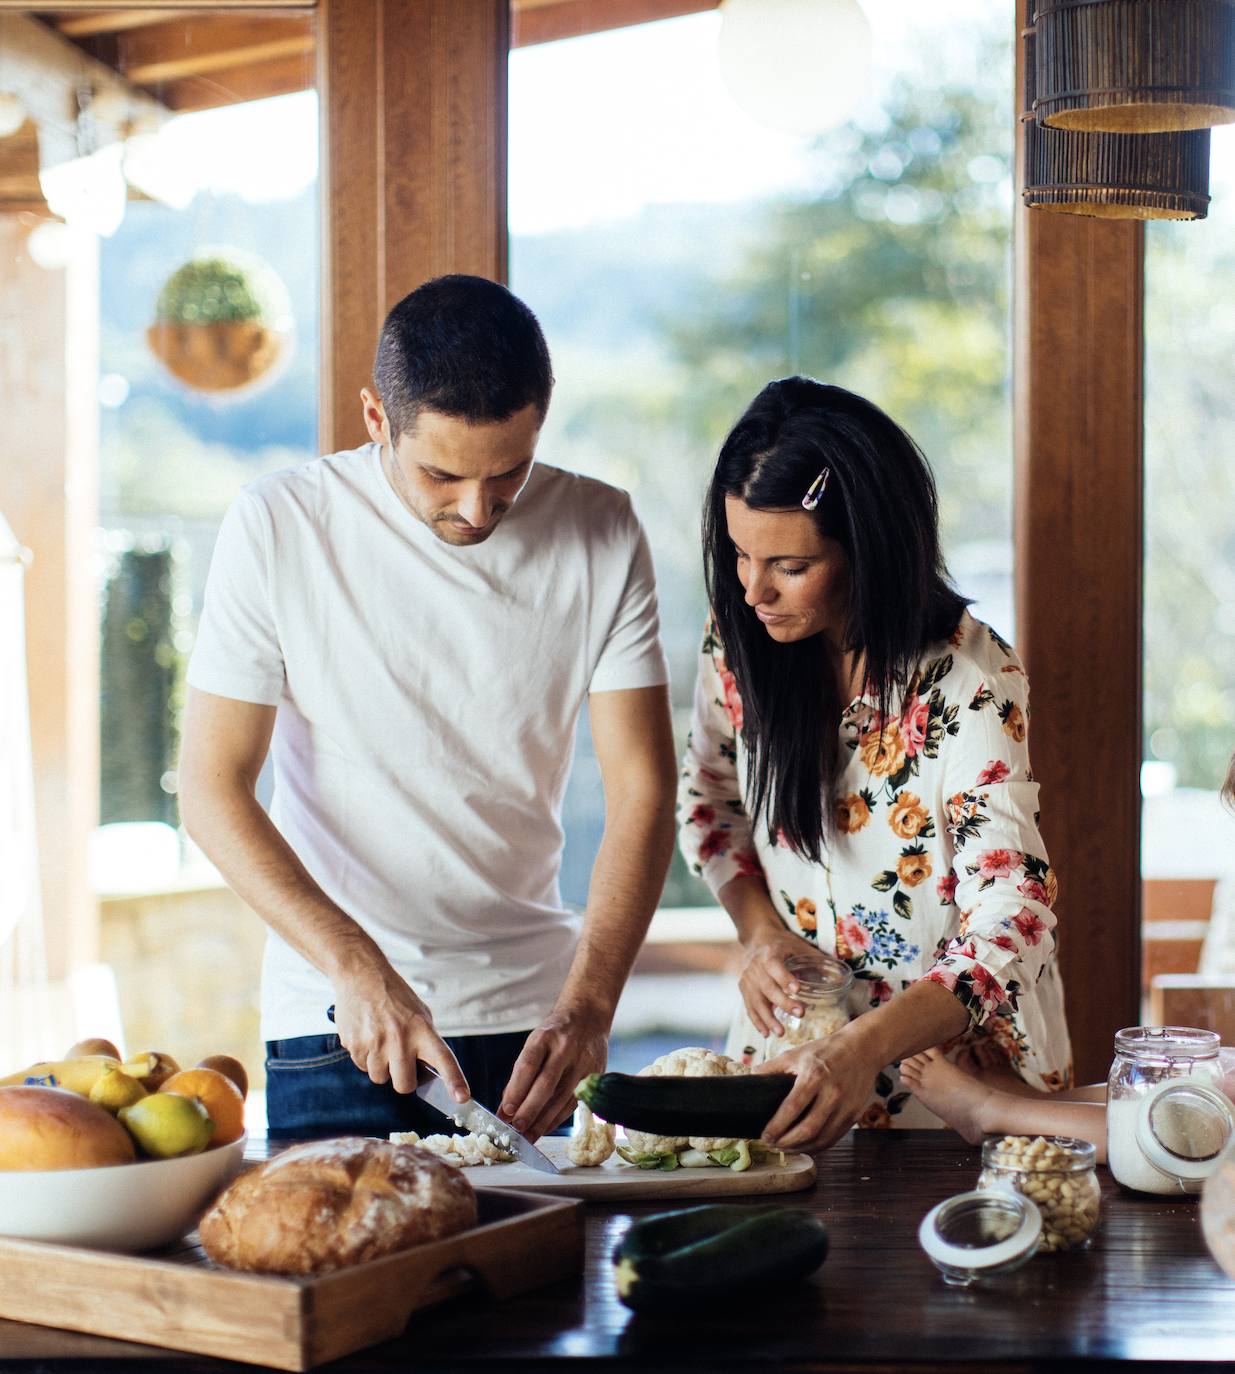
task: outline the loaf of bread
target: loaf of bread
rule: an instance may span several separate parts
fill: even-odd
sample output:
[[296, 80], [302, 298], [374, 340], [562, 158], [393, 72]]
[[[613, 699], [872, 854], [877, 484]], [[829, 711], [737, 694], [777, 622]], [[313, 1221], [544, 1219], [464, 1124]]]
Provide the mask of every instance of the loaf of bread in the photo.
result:
[[476, 1223], [477, 1205], [473, 1187], [460, 1172], [423, 1149], [373, 1139], [346, 1137], [294, 1146], [237, 1178], [217, 1199], [203, 1217], [198, 1228], [202, 1245], [211, 1260], [240, 1270], [299, 1275], [321, 1275], [457, 1233]]
[[133, 1163], [137, 1149], [125, 1128], [104, 1108], [73, 1092], [55, 1086], [0, 1086], [0, 1170], [70, 1170]]

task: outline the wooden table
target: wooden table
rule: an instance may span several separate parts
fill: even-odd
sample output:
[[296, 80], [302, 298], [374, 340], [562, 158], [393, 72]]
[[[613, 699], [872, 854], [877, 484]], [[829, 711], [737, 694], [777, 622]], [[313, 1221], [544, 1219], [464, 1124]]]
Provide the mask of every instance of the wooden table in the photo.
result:
[[[1103, 1170], [1102, 1224], [1090, 1252], [1040, 1258], [998, 1283], [961, 1289], [947, 1287], [916, 1244], [917, 1224], [932, 1204], [975, 1184], [979, 1153], [946, 1131], [862, 1131], [819, 1158], [817, 1188], [782, 1200], [816, 1210], [830, 1225], [833, 1250], [821, 1270], [806, 1284], [751, 1306], [681, 1312], [673, 1319], [635, 1317], [616, 1300], [609, 1272], [609, 1253], [632, 1217], [657, 1210], [656, 1205], [589, 1207], [585, 1276], [498, 1305], [469, 1297], [415, 1316], [406, 1337], [328, 1365], [333, 1374], [429, 1371], [446, 1374], [596, 1367], [635, 1374], [839, 1371], [998, 1369], [1003, 1374], [1046, 1369], [1097, 1371], [1127, 1360], [1142, 1370], [1190, 1371], [1235, 1358], [1235, 1287], [1209, 1258], [1201, 1236], [1196, 1201], [1143, 1198], [1123, 1193]], [[254, 1370], [254, 1366], [227, 1363], [11, 1323], [0, 1323], [0, 1369], [28, 1374], [78, 1374], [95, 1368], [114, 1374], [189, 1374]]]

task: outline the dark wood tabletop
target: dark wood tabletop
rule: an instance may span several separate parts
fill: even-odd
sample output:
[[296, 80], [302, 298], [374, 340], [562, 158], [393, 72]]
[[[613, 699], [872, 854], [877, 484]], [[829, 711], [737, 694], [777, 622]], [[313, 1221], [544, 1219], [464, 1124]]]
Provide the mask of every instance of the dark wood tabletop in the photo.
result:
[[[830, 1227], [831, 1251], [823, 1267], [805, 1284], [743, 1304], [686, 1309], [669, 1317], [635, 1316], [617, 1301], [610, 1273], [610, 1252], [632, 1219], [664, 1208], [655, 1204], [588, 1206], [585, 1270], [581, 1277], [498, 1303], [473, 1294], [415, 1314], [405, 1336], [327, 1365], [339, 1374], [431, 1371], [440, 1374], [591, 1368], [652, 1374], [686, 1371], [845, 1371], [997, 1369], [1003, 1374], [1042, 1370], [1099, 1370], [1129, 1361], [1144, 1369], [1188, 1371], [1235, 1358], [1235, 1286], [1210, 1259], [1201, 1234], [1197, 1200], [1135, 1197], [1116, 1186], [1102, 1168], [1103, 1218], [1091, 1250], [1069, 1255], [1037, 1257], [1012, 1276], [967, 1288], [948, 1287], [917, 1245], [917, 1226], [931, 1205], [975, 1185], [980, 1152], [946, 1131], [861, 1131], [820, 1157], [815, 1189], [776, 1200], [818, 1212]], [[243, 1365], [0, 1321], [0, 1369], [36, 1374], [77, 1374], [92, 1369], [177, 1374], [254, 1370]]]

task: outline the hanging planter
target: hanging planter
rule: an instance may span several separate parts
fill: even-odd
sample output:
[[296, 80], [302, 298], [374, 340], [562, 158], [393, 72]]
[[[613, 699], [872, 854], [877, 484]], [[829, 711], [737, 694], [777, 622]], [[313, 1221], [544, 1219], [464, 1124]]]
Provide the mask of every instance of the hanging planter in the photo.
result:
[[172, 374], [192, 388], [213, 393], [236, 391], [265, 378], [285, 355], [290, 339], [290, 318], [286, 290], [270, 268], [246, 255], [227, 250], [198, 257], [184, 264], [167, 280], [158, 297], [155, 321], [147, 329], [148, 346]]

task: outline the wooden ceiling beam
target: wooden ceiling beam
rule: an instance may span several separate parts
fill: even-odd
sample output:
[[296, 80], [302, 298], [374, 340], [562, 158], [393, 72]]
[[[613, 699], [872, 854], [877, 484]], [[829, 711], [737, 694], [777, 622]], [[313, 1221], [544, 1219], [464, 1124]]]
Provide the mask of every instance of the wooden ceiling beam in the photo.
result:
[[297, 56], [246, 67], [233, 68], [207, 76], [192, 76], [153, 87], [162, 105], [177, 113], [187, 113], [312, 89], [315, 83], [315, 65], [312, 57]]
[[120, 61], [120, 71], [133, 84], [145, 86], [195, 76], [203, 76], [241, 66], [257, 65], [285, 58], [304, 58], [306, 71], [312, 74], [314, 39], [310, 32], [285, 34], [279, 37], [269, 37], [261, 41], [228, 41], [230, 31], [222, 30], [216, 34], [210, 33], [210, 44], [191, 44], [181, 41], [164, 49], [165, 56], [134, 60], [122, 49]]
[[511, 46], [517, 48], [716, 9], [720, 0], [513, 0]]
[[[93, 37], [127, 31], [168, 21], [168, 12], [164, 9], [129, 9], [125, 10], [107, 10], [94, 13], [84, 13], [78, 16], [64, 16], [57, 12], [41, 15], [47, 19], [66, 37], [75, 39]], [[184, 13], [179, 17], [183, 20], [197, 16]]]

